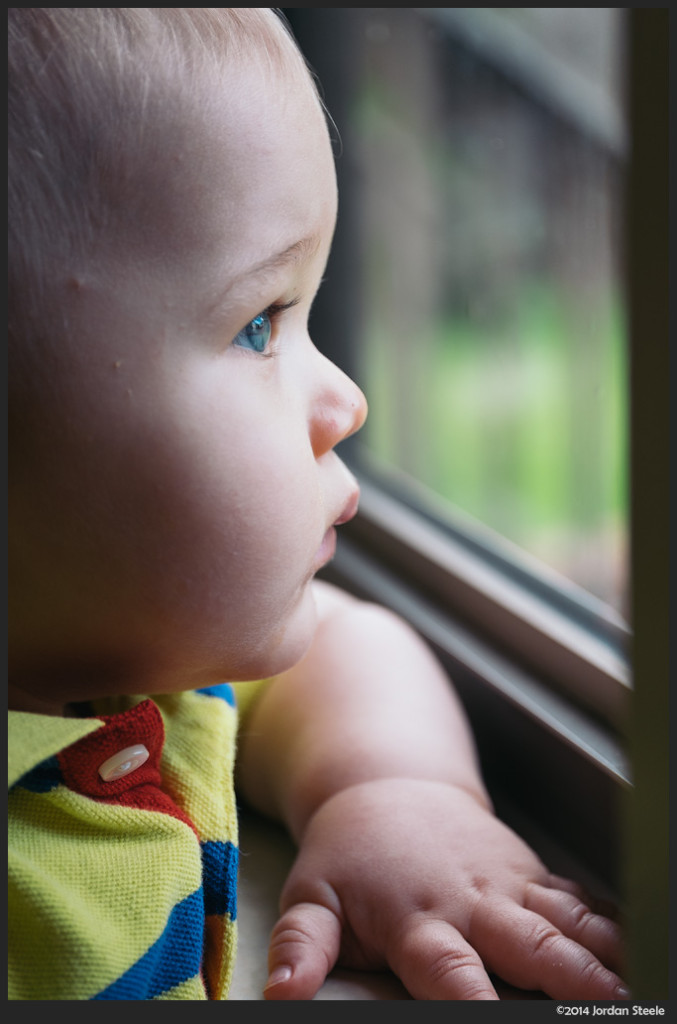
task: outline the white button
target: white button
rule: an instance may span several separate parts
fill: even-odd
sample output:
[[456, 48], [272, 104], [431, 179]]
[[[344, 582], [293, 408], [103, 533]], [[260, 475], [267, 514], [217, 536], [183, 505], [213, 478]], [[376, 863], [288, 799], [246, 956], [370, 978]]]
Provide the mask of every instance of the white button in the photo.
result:
[[105, 761], [98, 769], [100, 775], [104, 781], [111, 781], [129, 774], [146, 762], [150, 756], [147, 748], [142, 743], [123, 749]]

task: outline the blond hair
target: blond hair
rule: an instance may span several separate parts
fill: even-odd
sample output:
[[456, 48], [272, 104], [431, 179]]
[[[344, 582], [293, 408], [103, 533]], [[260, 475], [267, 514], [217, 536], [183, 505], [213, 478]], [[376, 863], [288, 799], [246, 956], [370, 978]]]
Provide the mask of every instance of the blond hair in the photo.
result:
[[135, 206], [141, 205], [149, 165], [162, 160], [166, 134], [196, 114], [194, 102], [204, 95], [205, 68], [222, 69], [234, 58], [258, 61], [264, 70], [310, 76], [304, 60], [276, 9], [9, 8], [9, 333], [26, 349], [64, 329], [55, 313], [56, 283], [69, 266], [86, 264], [107, 232], [133, 222]]

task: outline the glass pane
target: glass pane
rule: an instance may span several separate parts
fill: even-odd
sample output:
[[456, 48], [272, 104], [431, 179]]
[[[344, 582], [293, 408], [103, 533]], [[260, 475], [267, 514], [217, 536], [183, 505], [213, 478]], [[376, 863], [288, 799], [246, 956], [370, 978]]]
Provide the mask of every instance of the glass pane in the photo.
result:
[[620, 226], [625, 143], [622, 110], [622, 9], [459, 9], [369, 8], [351, 13], [361, 19], [358, 80], [344, 149], [357, 168], [364, 321], [361, 333], [359, 379], [369, 398], [370, 414], [363, 437], [371, 453], [627, 615], [626, 544], [626, 362]]

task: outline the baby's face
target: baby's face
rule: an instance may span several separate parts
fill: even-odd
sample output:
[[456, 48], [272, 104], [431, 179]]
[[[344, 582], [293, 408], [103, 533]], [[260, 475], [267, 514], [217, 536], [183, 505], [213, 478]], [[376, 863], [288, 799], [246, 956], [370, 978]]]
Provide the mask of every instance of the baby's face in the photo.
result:
[[308, 314], [323, 274], [335, 223], [336, 191], [332, 152], [323, 116], [309, 85], [278, 76], [274, 83], [247, 64], [218, 85], [198, 127], [171, 145], [140, 237], [119, 248], [113, 272], [84, 274], [72, 282], [69, 315], [83, 341], [69, 358], [59, 399], [65, 426], [58, 437], [42, 437], [25, 505], [43, 508], [31, 532], [35, 564], [42, 566], [54, 594], [34, 595], [35, 621], [41, 618], [46, 652], [63, 665], [64, 701], [111, 693], [185, 689], [223, 679], [259, 678], [283, 670], [304, 654], [316, 622], [310, 579], [334, 552], [334, 525], [355, 512], [357, 485], [332, 448], [361, 425], [367, 409], [361, 391], [315, 348], [308, 334]]

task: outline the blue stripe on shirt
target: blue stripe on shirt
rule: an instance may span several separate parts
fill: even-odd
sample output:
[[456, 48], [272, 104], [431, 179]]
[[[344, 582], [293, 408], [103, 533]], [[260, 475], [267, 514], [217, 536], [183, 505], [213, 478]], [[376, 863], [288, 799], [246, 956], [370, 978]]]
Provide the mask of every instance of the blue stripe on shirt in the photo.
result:
[[58, 759], [55, 755], [36, 765], [19, 779], [14, 785], [21, 788], [37, 793], [46, 793], [64, 783]]
[[236, 918], [237, 877], [238, 869], [238, 849], [230, 842], [206, 841], [201, 843], [203, 867], [204, 902], [206, 915], [229, 915], [233, 922]]
[[143, 1000], [155, 998], [198, 975], [201, 967], [204, 936], [204, 892], [200, 889], [174, 907], [163, 933], [144, 955], [111, 985], [92, 998], [96, 1000]]
[[232, 706], [236, 706], [236, 701], [233, 687], [228, 683], [223, 683], [199, 689], [195, 692], [205, 695], [220, 698]]

